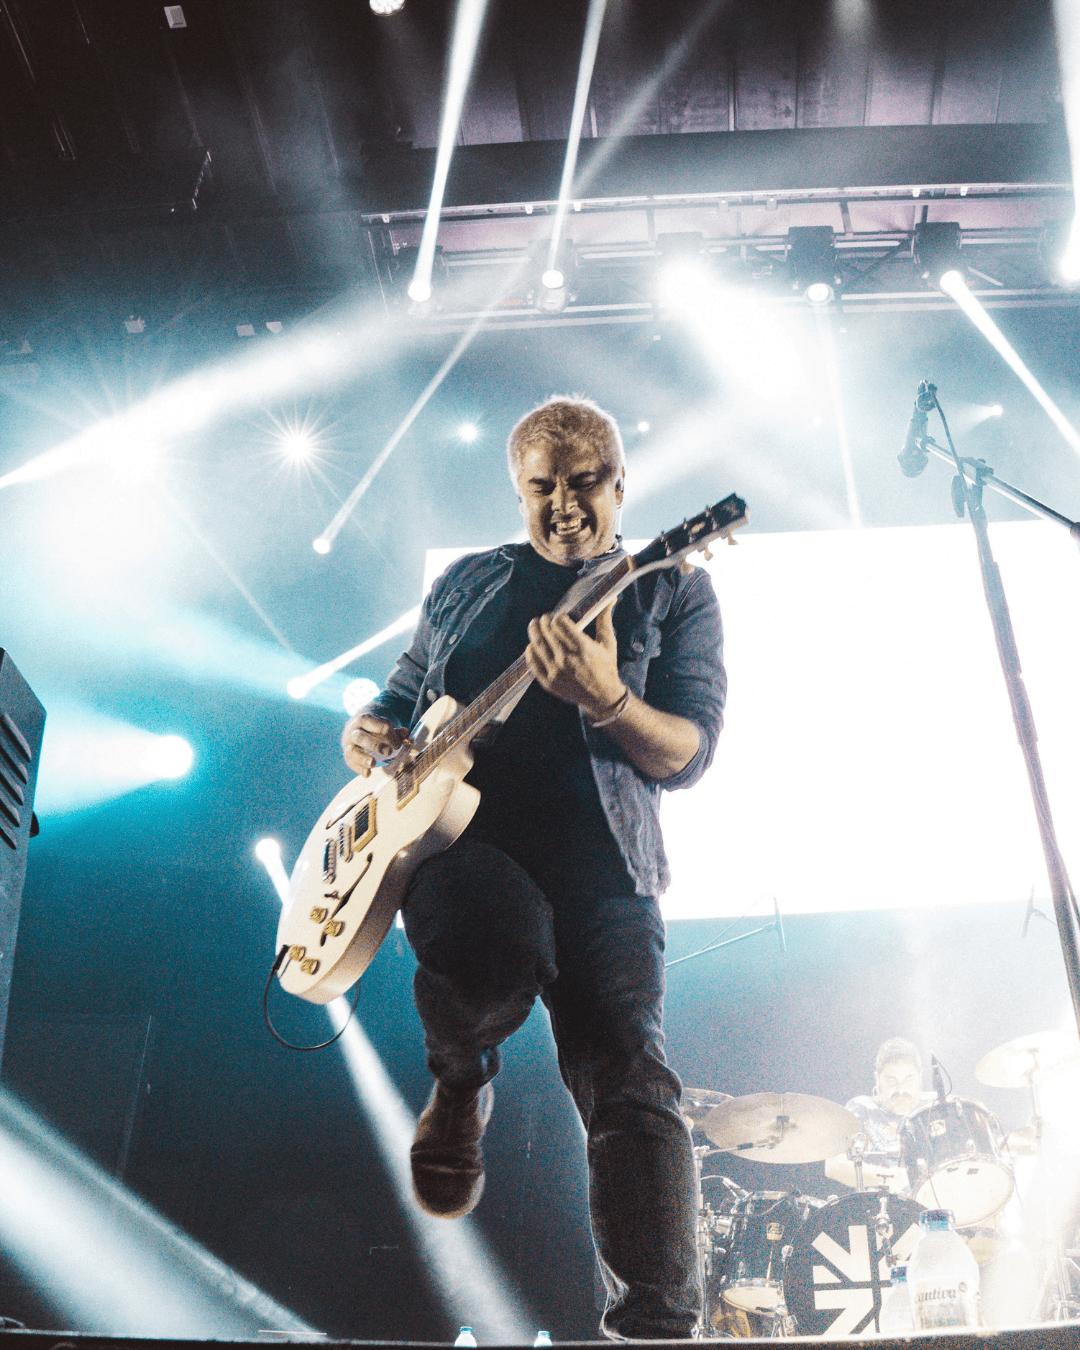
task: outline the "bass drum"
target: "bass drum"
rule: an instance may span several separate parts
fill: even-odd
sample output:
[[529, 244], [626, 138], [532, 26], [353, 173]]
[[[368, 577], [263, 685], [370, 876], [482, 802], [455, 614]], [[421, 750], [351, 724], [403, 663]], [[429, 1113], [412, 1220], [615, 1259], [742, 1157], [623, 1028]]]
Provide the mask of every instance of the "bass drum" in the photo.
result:
[[1005, 1144], [996, 1118], [977, 1102], [956, 1097], [924, 1106], [907, 1117], [901, 1133], [903, 1156], [914, 1198], [925, 1207], [952, 1210], [957, 1229], [980, 1224], [1004, 1206], [1014, 1192], [1013, 1173], [1000, 1154]]
[[881, 1191], [860, 1191], [810, 1212], [784, 1269], [784, 1291], [788, 1313], [797, 1319], [797, 1333], [802, 1336], [829, 1337], [876, 1333], [883, 1288], [890, 1286], [890, 1264], [905, 1264], [920, 1233], [918, 1219], [924, 1208], [910, 1200]]

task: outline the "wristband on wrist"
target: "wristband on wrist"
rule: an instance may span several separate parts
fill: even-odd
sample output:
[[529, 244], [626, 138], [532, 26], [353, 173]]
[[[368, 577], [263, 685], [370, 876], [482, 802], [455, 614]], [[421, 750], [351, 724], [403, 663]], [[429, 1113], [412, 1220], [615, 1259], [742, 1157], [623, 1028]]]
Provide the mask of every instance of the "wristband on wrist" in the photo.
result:
[[592, 728], [601, 728], [613, 724], [624, 713], [630, 698], [630, 691], [628, 687], [624, 687], [623, 693], [607, 716], [600, 720], [587, 719]]

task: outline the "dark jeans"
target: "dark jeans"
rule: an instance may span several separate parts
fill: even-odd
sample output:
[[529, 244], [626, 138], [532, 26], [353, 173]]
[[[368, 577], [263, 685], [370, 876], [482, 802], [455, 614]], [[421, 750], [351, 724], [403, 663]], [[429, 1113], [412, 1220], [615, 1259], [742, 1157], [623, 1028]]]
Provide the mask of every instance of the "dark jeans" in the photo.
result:
[[424, 1028], [430, 1070], [450, 1087], [477, 1087], [493, 1078], [499, 1067], [498, 1045], [524, 1023], [538, 995], [549, 1010], [563, 1079], [573, 1096], [586, 1130], [593, 1235], [609, 1297], [601, 1328], [611, 1338], [689, 1338], [700, 1310], [694, 1239], [694, 1178], [690, 1137], [678, 1107], [681, 1085], [664, 1060], [662, 1031], [664, 930], [655, 899], [640, 896], [590, 897], [545, 896], [528, 874], [498, 849], [476, 840], [463, 840], [421, 867], [411, 885], [404, 909], [405, 929], [419, 962], [415, 978], [415, 999]]

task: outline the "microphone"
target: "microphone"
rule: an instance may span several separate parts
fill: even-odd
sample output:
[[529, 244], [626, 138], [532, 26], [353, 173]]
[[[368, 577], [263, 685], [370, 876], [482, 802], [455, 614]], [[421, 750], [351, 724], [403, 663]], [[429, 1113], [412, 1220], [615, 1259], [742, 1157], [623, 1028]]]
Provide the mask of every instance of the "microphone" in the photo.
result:
[[943, 1103], [947, 1100], [944, 1085], [942, 1067], [934, 1055], [931, 1056], [932, 1070], [932, 1084], [939, 1103]]
[[774, 917], [774, 927], [778, 934], [782, 953], [786, 953], [786, 944], [784, 930], [780, 910], [775, 896], [773, 896]]
[[924, 380], [920, 383], [902, 449], [897, 458], [904, 475], [913, 478], [920, 475], [927, 466], [928, 454], [923, 443], [926, 438], [928, 413], [934, 408], [936, 401], [936, 386]]

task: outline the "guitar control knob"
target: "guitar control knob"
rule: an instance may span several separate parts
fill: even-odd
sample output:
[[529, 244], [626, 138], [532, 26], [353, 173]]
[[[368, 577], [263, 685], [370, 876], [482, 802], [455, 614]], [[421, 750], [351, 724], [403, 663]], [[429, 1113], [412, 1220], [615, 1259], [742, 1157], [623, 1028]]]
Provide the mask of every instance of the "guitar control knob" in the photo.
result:
[[326, 920], [329, 912], [327, 908], [321, 907], [315, 907], [310, 912], [310, 919], [316, 923], [321, 923]]
[[310, 958], [301, 962], [301, 971], [307, 975], [312, 975], [316, 973], [320, 966], [319, 960]]
[[295, 945], [289, 949], [289, 959], [295, 962], [301, 962], [304, 958], [306, 954], [306, 950], [305, 946]]
[[325, 924], [323, 931], [326, 936], [333, 937], [338, 937], [343, 931], [345, 926], [343, 921], [337, 920], [332, 920]]

